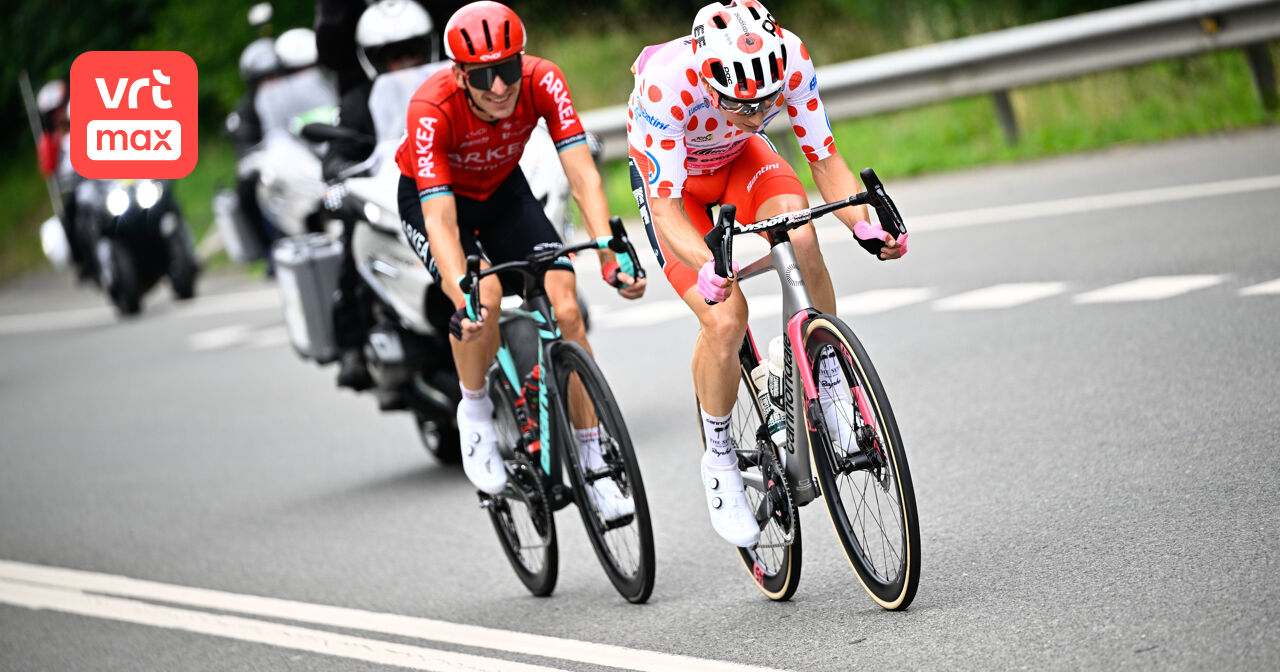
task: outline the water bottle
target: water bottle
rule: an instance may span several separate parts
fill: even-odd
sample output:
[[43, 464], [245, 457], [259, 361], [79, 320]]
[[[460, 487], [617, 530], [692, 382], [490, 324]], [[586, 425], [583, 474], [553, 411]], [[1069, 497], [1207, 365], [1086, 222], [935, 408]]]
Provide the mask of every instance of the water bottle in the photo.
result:
[[535, 455], [540, 449], [539, 412], [539, 368], [536, 364], [526, 377], [520, 393], [516, 401], [516, 407], [517, 419], [527, 452]]
[[786, 434], [785, 415], [771, 402], [768, 387], [769, 372], [767, 363], [762, 363], [752, 370], [751, 376], [756, 387], [760, 405], [764, 412], [767, 430], [776, 446], [782, 447], [786, 440]]
[[769, 394], [775, 408], [783, 409], [785, 404], [783, 389], [784, 381], [783, 381], [785, 362], [785, 349], [783, 336], [779, 335], [772, 339], [768, 348], [768, 386]]

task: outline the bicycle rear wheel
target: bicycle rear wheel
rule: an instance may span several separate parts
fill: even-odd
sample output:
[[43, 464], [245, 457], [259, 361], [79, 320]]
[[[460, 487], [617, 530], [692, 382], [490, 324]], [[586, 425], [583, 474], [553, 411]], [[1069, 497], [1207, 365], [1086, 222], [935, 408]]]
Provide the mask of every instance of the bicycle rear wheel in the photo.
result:
[[[654, 586], [655, 556], [650, 516], [641, 474], [622, 415], [603, 375], [590, 355], [577, 343], [561, 342], [553, 351], [553, 368], [560, 397], [556, 414], [556, 446], [563, 449], [576, 502], [595, 552], [610, 581], [622, 596], [632, 603], [644, 603], [649, 597]], [[574, 433], [571, 418], [591, 418], [597, 422], [603, 467], [587, 470], [582, 449]], [[610, 520], [601, 511], [602, 503], [593, 489], [587, 486], [610, 479], [621, 494], [633, 503], [635, 513]]]
[[[781, 468], [782, 458], [769, 436], [755, 385], [745, 362], [757, 359], [753, 350], [750, 355], [744, 355], [738, 394], [732, 414], [731, 439], [738, 456], [748, 503], [755, 512], [761, 531], [760, 541], [754, 548], [736, 548], [744, 565], [763, 594], [775, 601], [789, 600], [794, 594], [800, 581], [802, 558], [801, 529], [798, 509], [794, 504], [790, 486]], [[699, 412], [698, 424], [701, 432], [703, 426]], [[703, 432], [702, 441], [706, 446], [706, 438]]]
[[531, 593], [537, 596], [549, 596], [554, 589], [558, 576], [558, 546], [553, 514], [547, 499], [540, 465], [529, 456], [522, 441], [520, 427], [515, 414], [516, 393], [496, 368], [490, 375], [490, 395], [495, 407], [495, 427], [498, 437], [498, 445], [508, 472], [508, 484], [502, 493], [492, 497], [482, 497], [500, 542], [514, 571]]
[[883, 609], [903, 610], [912, 602], [918, 586], [921, 560], [918, 519], [909, 467], [894, 416], [880, 380], [866, 352], [849, 327], [836, 317], [821, 315], [807, 322], [804, 340], [807, 363], [818, 386], [820, 417], [809, 419], [810, 427], [822, 427], [821, 432], [810, 432], [810, 449], [834, 528], [849, 561], [865, 590]]

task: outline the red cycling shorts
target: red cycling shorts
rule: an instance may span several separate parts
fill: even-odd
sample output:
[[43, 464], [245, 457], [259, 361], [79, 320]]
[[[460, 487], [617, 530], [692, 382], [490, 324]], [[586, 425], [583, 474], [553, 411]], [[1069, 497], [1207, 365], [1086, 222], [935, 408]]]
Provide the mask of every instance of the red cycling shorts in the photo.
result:
[[[745, 149], [730, 163], [709, 174], [688, 176], [681, 192], [684, 209], [701, 235], [705, 235], [713, 226], [710, 210], [716, 204], [731, 203], [737, 206], [736, 221], [741, 224], [758, 221], [757, 212], [763, 203], [774, 196], [792, 194], [808, 200], [803, 186], [790, 166], [761, 135], [753, 135], [746, 143]], [[698, 270], [690, 268], [678, 260], [654, 229], [647, 196], [648, 188], [641, 177], [649, 174], [648, 160], [643, 153], [630, 148], [632, 185], [651, 244], [669, 282], [680, 296], [697, 284]]]

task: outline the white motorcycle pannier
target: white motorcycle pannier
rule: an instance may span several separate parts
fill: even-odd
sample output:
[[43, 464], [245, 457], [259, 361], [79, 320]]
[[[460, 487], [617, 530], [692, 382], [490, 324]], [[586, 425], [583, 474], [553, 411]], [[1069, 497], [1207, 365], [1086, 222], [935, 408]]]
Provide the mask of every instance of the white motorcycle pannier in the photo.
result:
[[332, 316], [342, 255], [341, 243], [323, 234], [316, 233], [283, 238], [275, 243], [273, 250], [277, 280], [281, 289], [284, 318], [292, 345], [302, 357], [325, 363], [335, 360], [338, 355]]

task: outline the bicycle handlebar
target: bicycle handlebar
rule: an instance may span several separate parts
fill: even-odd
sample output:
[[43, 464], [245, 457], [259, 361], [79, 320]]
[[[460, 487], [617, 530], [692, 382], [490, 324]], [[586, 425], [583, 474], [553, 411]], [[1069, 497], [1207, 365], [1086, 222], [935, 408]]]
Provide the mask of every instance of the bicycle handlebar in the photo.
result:
[[[781, 214], [739, 227], [734, 227], [735, 205], [725, 204], [721, 206], [715, 227], [703, 237], [712, 253], [716, 275], [725, 278], [731, 278], [730, 266], [732, 259], [732, 237], [737, 235], [799, 228], [813, 219], [841, 208], [865, 204], [873, 207], [876, 211], [882, 228], [896, 239], [907, 231], [899, 212], [875, 172], [869, 167], [859, 172], [866, 190], [842, 200], [788, 213]], [[713, 305], [717, 302], [706, 300], [707, 305]]]
[[480, 271], [480, 256], [471, 254], [467, 258], [466, 273], [458, 283], [462, 291], [470, 296], [472, 306], [480, 306], [479, 280], [490, 275], [507, 271], [516, 271], [537, 282], [539, 278], [556, 260], [565, 255], [591, 249], [609, 249], [618, 254], [629, 254], [634, 264], [633, 278], [637, 280], [647, 277], [635, 249], [626, 233], [620, 217], [612, 216], [609, 222], [612, 235], [595, 239], [571, 246], [560, 246], [534, 251], [523, 260], [505, 262]]

